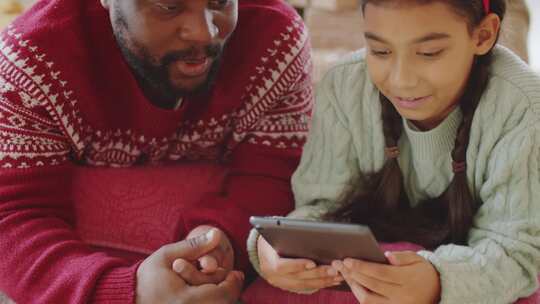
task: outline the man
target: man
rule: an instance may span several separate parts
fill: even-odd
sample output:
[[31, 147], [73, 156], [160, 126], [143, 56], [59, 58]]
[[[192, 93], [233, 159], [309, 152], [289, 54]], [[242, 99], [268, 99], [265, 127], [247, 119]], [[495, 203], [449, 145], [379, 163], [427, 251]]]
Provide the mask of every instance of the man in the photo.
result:
[[[279, 0], [42, 0], [2, 33], [0, 41], [0, 288], [18, 303], [232, 303], [237, 298], [244, 276], [232, 268], [246, 271], [248, 263], [244, 247], [250, 214], [285, 214], [293, 207], [289, 179], [298, 162], [312, 104], [310, 50], [303, 24], [291, 8]], [[176, 250], [179, 240], [208, 234], [217, 241], [202, 255], [188, 255]]]

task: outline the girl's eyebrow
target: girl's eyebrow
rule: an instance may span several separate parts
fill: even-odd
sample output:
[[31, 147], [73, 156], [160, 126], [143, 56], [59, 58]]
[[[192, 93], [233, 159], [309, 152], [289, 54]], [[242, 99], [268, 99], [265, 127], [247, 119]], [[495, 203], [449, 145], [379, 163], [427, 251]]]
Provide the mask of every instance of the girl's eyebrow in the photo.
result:
[[435, 32], [414, 40], [413, 43], [416, 44], [422, 43], [435, 40], [442, 40], [451, 38], [451, 36], [449, 34], [445, 33], [435, 33]]
[[[451, 38], [450, 34], [445, 33], [441, 33], [433, 32], [435, 33], [430, 33], [422, 37], [413, 40], [411, 44], [417, 44], [435, 40], [442, 40]], [[366, 39], [375, 41], [387, 44], [392, 44], [385, 39], [371, 32], [365, 32], [364, 36], [365, 36]]]
[[378, 36], [375, 34], [371, 32], [365, 32], [364, 35], [367, 40], [371, 40], [387, 44], [391, 44], [383, 38]]

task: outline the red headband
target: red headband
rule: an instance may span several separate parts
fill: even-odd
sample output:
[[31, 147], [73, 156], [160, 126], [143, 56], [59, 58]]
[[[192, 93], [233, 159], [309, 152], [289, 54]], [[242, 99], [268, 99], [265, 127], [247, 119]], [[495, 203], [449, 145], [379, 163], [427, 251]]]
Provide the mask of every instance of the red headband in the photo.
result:
[[483, 0], [484, 9], [487, 16], [490, 12], [490, 0]]

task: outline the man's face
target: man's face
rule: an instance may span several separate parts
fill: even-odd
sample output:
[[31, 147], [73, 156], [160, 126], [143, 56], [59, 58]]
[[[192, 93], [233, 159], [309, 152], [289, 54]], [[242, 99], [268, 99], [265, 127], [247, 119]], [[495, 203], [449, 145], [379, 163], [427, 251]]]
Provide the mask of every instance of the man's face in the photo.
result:
[[235, 28], [237, 22], [238, 0], [101, 0], [104, 7], [109, 10], [114, 34], [126, 60], [136, 75], [144, 90], [160, 102], [172, 102], [186, 95], [204, 92], [208, 89], [217, 70], [223, 48], [228, 38]]

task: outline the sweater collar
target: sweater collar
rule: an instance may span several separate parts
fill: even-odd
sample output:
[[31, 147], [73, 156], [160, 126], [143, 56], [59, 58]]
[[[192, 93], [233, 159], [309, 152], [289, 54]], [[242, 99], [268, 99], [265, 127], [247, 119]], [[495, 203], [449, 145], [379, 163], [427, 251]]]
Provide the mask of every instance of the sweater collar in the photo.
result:
[[428, 159], [445, 154], [450, 153], [453, 149], [457, 132], [462, 120], [462, 113], [460, 108], [456, 107], [438, 126], [433, 129], [426, 131], [422, 131], [413, 125], [413, 123], [403, 118], [403, 124], [406, 136], [409, 140], [415, 155], [424, 159]]

